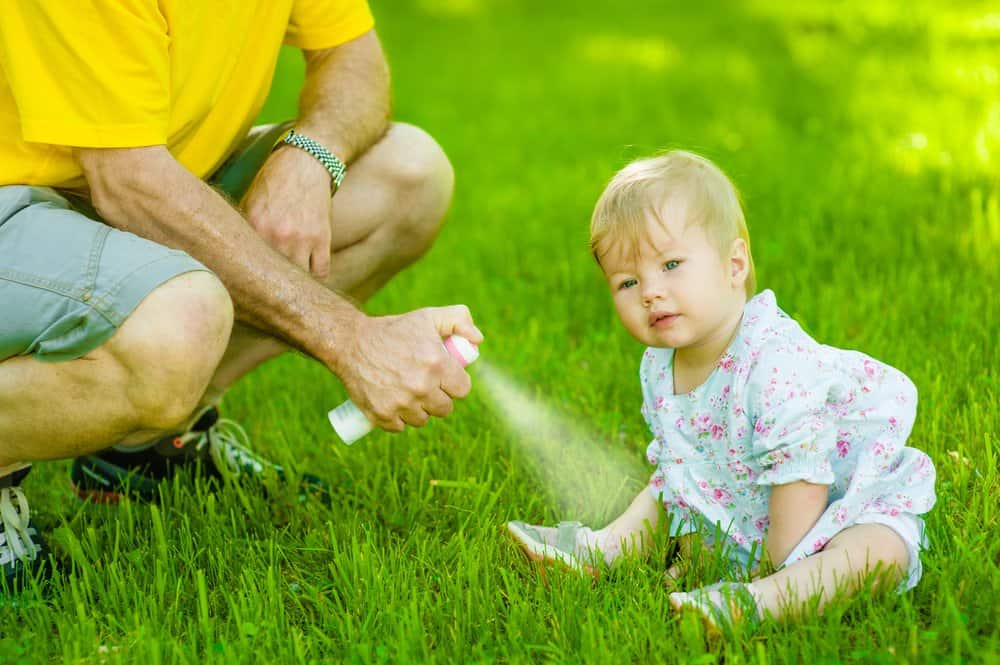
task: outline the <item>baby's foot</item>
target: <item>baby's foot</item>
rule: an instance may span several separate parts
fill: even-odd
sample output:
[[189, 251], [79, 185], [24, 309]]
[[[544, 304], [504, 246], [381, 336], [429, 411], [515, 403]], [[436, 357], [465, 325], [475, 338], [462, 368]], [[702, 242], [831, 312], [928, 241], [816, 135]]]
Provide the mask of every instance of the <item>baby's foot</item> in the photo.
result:
[[670, 603], [676, 611], [687, 609], [694, 610], [699, 613], [709, 632], [719, 635], [722, 631], [730, 630], [737, 625], [753, 627], [762, 620], [762, 613], [756, 598], [755, 589], [749, 584], [723, 582], [686, 592], [675, 592], [669, 594]]
[[596, 577], [599, 573], [599, 567], [602, 561], [606, 563], [610, 562], [600, 548], [598, 533], [578, 522], [561, 522], [555, 527], [548, 527], [532, 525], [519, 521], [513, 521], [506, 524], [507, 531], [530, 559], [545, 563], [557, 562], [579, 572], [585, 572]]

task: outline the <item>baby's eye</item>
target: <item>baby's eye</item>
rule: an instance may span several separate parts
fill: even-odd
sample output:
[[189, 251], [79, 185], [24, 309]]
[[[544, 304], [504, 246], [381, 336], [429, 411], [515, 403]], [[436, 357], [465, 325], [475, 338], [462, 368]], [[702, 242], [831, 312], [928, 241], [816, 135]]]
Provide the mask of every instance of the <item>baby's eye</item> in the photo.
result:
[[665, 263], [664, 266], [666, 270], [670, 271], [675, 269], [679, 266], [681, 262], [677, 260], [670, 260]]
[[638, 282], [634, 279], [628, 279], [623, 281], [618, 285], [618, 290], [625, 290], [633, 286]]

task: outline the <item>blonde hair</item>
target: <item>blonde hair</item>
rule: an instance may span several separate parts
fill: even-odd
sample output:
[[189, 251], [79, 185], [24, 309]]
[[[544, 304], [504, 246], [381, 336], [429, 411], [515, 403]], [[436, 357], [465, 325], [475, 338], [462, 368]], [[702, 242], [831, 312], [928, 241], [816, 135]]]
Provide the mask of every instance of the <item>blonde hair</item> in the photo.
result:
[[755, 270], [750, 250], [749, 234], [738, 193], [729, 178], [714, 164], [704, 157], [683, 150], [671, 150], [663, 154], [631, 162], [614, 175], [596, 204], [590, 226], [590, 249], [599, 264], [607, 241], [616, 242], [624, 240], [631, 251], [637, 251], [649, 214], [657, 215], [663, 202], [677, 195], [685, 197], [688, 205], [689, 222], [701, 224], [717, 245], [721, 255], [725, 256], [734, 240], [741, 237], [746, 243], [749, 263], [745, 286], [748, 298], [756, 292]]

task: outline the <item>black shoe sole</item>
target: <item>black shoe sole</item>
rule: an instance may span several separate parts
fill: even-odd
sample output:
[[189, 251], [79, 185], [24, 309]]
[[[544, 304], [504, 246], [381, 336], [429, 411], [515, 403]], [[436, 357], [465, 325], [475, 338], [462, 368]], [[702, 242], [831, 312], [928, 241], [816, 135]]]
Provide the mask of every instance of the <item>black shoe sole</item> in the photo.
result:
[[82, 500], [94, 503], [117, 504], [124, 495], [146, 502], [156, 501], [158, 480], [151, 479], [134, 470], [129, 471], [95, 456], [86, 456], [75, 459], [70, 470], [70, 477], [76, 495]]
[[[79, 499], [92, 503], [116, 505], [125, 497], [144, 502], [154, 502], [159, 499], [157, 486], [168, 478], [156, 478], [143, 474], [141, 469], [126, 469], [94, 455], [75, 458], [70, 471], [70, 476], [74, 491]], [[313, 474], [303, 474], [300, 478], [300, 500], [306, 500], [308, 496], [315, 496], [325, 505], [329, 506], [331, 502], [329, 485]], [[212, 468], [210, 472], [203, 468], [202, 475], [210, 482], [222, 482], [221, 476]], [[278, 469], [277, 474], [279, 482], [285, 482], [284, 470]], [[193, 463], [182, 466], [190, 468], [200, 463]]]

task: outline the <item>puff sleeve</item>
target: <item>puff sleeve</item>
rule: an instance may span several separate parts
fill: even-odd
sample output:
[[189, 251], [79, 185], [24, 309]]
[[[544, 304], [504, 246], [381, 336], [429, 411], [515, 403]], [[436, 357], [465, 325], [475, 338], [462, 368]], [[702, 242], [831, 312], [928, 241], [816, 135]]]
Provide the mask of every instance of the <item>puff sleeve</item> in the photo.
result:
[[755, 417], [751, 451], [762, 470], [756, 481], [758, 485], [778, 485], [801, 481], [824, 485], [832, 484], [836, 480], [830, 463], [835, 453], [837, 429], [834, 406], [839, 400], [843, 388], [837, 372], [820, 361], [798, 358], [790, 362], [786, 354], [778, 354], [777, 362], [766, 365], [759, 374], [762, 380], [754, 387], [751, 403]]

